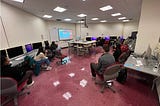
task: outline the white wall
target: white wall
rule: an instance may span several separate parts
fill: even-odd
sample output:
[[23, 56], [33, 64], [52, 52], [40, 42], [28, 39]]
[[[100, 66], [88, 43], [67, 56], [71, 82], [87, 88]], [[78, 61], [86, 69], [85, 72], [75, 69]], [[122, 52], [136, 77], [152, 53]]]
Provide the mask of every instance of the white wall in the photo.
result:
[[143, 0], [142, 4], [140, 22], [139, 24], [138, 35], [135, 51], [137, 53], [143, 53], [147, 48], [150, 43], [151, 48], [155, 48], [155, 47], [158, 42], [158, 40], [160, 36], [160, 13], [159, 15], [160, 9], [160, 0]]
[[76, 31], [75, 33], [76, 30], [75, 27], [76, 29], [75, 24], [67, 23], [58, 22], [52, 21], [48, 21], [47, 24], [48, 24], [48, 28], [50, 33], [50, 42], [54, 41], [58, 41], [60, 42], [57, 42], [60, 47], [68, 47], [68, 42], [67, 41], [59, 41], [58, 35], [58, 30], [59, 28], [63, 29], [67, 29], [72, 30], [72, 35], [74, 40], [75, 36]]
[[93, 24], [88, 24], [88, 28], [83, 28], [83, 26], [82, 24], [80, 29], [80, 24], [77, 24], [76, 27], [76, 33], [77, 31], [76, 35], [80, 36], [80, 34], [82, 38], [86, 36], [88, 32], [89, 37], [90, 36], [101, 36], [103, 34], [104, 36], [109, 35], [114, 35], [118, 36], [122, 35], [126, 38], [131, 35], [131, 32], [139, 30], [138, 29], [138, 22], [130, 22], [126, 23], [109, 23]]
[[[2, 44], [0, 49], [12, 47], [22, 45], [26, 45], [24, 44], [31, 43], [46, 40], [53, 41], [54, 39], [53, 37], [52, 40], [50, 36], [54, 37], [55, 36], [57, 37], [58, 34], [53, 32], [54, 33], [50, 33], [51, 31], [56, 30], [59, 28], [67, 29], [71, 29], [73, 32], [73, 37], [75, 37], [77, 35], [82, 35], [82, 37], [85, 37], [87, 33], [91, 36], [101, 36], [102, 34], [107, 35], [124, 35], [124, 37], [130, 36], [131, 32], [137, 30], [138, 28], [138, 22], [120, 23], [110, 23], [92, 24], [88, 24], [89, 28], [80, 28], [80, 25], [78, 24], [74, 24], [64, 23], [52, 21], [45, 21], [42, 19], [38, 17], [32, 15], [17, 8], [4, 3], [2, 3], [1, 6], [2, 17], [2, 21], [4, 25], [4, 30], [2, 29], [1, 32], [1, 40]], [[6, 37], [4, 31], [5, 29], [6, 33]], [[6, 39], [6, 38], [8, 38], [8, 44]], [[55, 38], [56, 40], [59, 38]]]
[[[40, 18], [37, 17], [30, 14], [19, 9], [4, 3], [1, 3], [1, 14], [2, 20], [1, 22], [2, 24], [3, 22], [6, 33], [6, 36], [5, 38], [4, 35], [4, 33], [0, 36], [2, 36], [1, 42], [2, 41], [4, 45], [1, 45], [1, 49], [6, 48], [13, 47], [26, 44], [45, 40], [46, 39], [48, 39], [49, 33], [46, 22]], [[9, 45], [7, 43], [6, 37], [7, 36]], [[5, 32], [4, 31], [3, 28], [1, 32]]]
[[128, 23], [124, 23], [124, 27], [122, 28], [125, 28], [121, 30], [123, 30], [122, 34], [123, 32], [122, 36], [123, 35], [126, 37], [131, 36], [131, 33], [135, 31], [138, 31], [138, 24], [140, 23], [136, 22], [126, 22]]
[[[47, 21], [48, 27], [48, 28], [50, 31], [55, 29], [55, 30], [59, 31], [58, 30], [58, 28], [64, 29], [68, 29], [72, 30], [73, 37], [75, 37], [75, 32], [76, 34], [75, 29], [75, 24], [69, 23], [65, 23], [53, 21]], [[54, 33], [50, 33], [50, 37], [51, 36], [55, 36], [58, 37], [58, 33], [59, 32], [55, 33], [55, 35], [52, 34]], [[55, 38], [56, 41], [59, 41], [59, 39], [57, 38]], [[53, 40], [55, 39], [51, 39], [52, 42]]]

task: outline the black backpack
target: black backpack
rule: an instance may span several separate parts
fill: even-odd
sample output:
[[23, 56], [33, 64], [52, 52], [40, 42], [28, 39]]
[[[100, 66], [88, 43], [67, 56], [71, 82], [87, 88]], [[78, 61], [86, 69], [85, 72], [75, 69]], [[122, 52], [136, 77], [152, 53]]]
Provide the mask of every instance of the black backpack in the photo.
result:
[[128, 69], [124, 68], [120, 70], [118, 74], [118, 77], [116, 79], [118, 82], [123, 83], [126, 81], [127, 77], [127, 70]]

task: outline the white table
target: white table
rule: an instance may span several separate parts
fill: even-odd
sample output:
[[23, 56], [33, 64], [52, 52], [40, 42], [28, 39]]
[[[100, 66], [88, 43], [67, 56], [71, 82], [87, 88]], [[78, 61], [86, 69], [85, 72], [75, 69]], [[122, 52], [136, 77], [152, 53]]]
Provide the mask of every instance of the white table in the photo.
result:
[[[74, 47], [76, 47], [77, 54], [79, 50], [80, 49], [88, 48], [89, 49], [91, 47], [93, 47], [93, 45], [96, 46], [96, 41], [69, 41], [68, 43], [69, 47], [69, 51], [72, 47], [73, 46]], [[69, 52], [70, 54], [70, 51]], [[71, 46], [71, 45], [72, 45], [72, 46]]]
[[[19, 56], [15, 57], [10, 60], [12, 65], [11, 64], [12, 67], [22, 64], [24, 62], [24, 58], [25, 56], [29, 56], [33, 57], [37, 54], [38, 50], [39, 49], [34, 49], [36, 50], [32, 50], [32, 51]], [[22, 57], [23, 57], [23, 58], [22, 59]]]
[[153, 80], [152, 91], [154, 88], [156, 84], [157, 91], [159, 98], [159, 103], [160, 101], [160, 68], [158, 68], [155, 72], [154, 68], [154, 64], [153, 66], [147, 65], [146, 64], [144, 59], [142, 58], [136, 58], [131, 55], [127, 60], [124, 65], [124, 67], [135, 70], [136, 71], [144, 73], [155, 76], [155, 79]]

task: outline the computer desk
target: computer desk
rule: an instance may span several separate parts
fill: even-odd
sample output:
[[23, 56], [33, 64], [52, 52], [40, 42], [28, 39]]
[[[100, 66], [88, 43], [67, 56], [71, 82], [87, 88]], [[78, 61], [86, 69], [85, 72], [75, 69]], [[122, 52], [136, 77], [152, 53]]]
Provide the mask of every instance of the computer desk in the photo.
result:
[[[126, 62], [125, 61], [124, 67], [131, 69], [132, 69], [139, 72], [144, 73], [155, 76], [155, 79], [153, 80], [152, 89], [153, 90], [156, 84], [157, 91], [159, 98], [159, 103], [160, 101], [160, 67], [157, 72], [156, 70], [155, 72], [154, 67], [154, 65], [151, 66], [152, 65], [146, 65], [146, 63], [144, 59], [142, 58], [138, 58], [140, 57], [136, 58], [132, 55], [130, 55]], [[141, 61], [142, 64], [140, 65], [136, 64], [139, 63], [136, 61]], [[154, 64], [154, 62], [152, 63]]]
[[[24, 58], [25, 56], [29, 56], [33, 57], [37, 54], [38, 50], [39, 49], [34, 49], [36, 50], [32, 50], [32, 51], [19, 56], [15, 57], [10, 60], [11, 62], [11, 67], [14, 67], [20, 65], [24, 62]], [[22, 57], [23, 57], [23, 58], [22, 59]]]

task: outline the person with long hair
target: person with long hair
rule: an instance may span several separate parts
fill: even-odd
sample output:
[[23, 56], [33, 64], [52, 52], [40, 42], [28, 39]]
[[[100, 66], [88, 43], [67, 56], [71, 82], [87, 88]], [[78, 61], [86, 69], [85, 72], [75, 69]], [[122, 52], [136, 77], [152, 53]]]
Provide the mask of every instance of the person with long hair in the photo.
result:
[[18, 85], [22, 84], [23, 82], [27, 80], [27, 85], [28, 87], [34, 84], [34, 80], [33, 82], [32, 77], [33, 72], [28, 70], [23, 70], [23, 66], [22, 68], [20, 67], [11, 67], [10, 61], [8, 57], [2, 56], [1, 57], [1, 73], [0, 71], [1, 77], [10, 77], [14, 79], [18, 82]]

